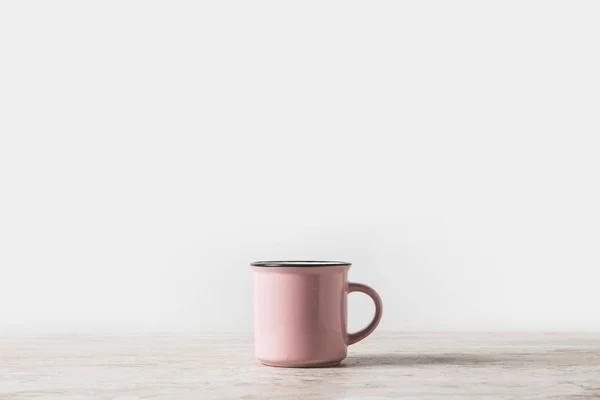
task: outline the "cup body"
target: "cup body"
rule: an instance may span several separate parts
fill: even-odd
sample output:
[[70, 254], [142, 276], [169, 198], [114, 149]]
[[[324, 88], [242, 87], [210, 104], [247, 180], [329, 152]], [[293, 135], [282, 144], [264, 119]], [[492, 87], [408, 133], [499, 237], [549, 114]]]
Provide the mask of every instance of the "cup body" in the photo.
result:
[[255, 355], [265, 365], [288, 367], [307, 367], [338, 365], [347, 355], [348, 338], [347, 329], [347, 303], [349, 262], [318, 266], [303, 265], [263, 266], [254, 263], [254, 309]]

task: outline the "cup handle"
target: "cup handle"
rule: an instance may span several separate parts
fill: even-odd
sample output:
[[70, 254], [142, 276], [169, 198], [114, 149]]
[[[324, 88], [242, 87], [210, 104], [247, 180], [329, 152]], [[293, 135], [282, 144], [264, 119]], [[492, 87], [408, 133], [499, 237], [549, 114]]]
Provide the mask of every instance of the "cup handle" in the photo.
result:
[[362, 284], [349, 282], [348, 287], [348, 293], [357, 292], [361, 292], [366, 294], [372, 299], [375, 304], [375, 314], [373, 319], [367, 327], [355, 333], [348, 334], [348, 344], [351, 345], [356, 343], [365, 338], [373, 332], [380, 322], [382, 315], [382, 308], [383, 308], [381, 299], [377, 292], [369, 286]]

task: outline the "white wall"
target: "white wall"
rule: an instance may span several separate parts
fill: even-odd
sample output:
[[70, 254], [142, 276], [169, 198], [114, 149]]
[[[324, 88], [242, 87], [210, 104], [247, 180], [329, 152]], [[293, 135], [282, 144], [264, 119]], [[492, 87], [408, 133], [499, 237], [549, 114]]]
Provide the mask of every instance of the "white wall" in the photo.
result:
[[[302, 1], [296, 2], [153, 2], [131, 1], [81, 2], [1, 2], [0, 12], [0, 330], [170, 330], [241, 331], [252, 330], [251, 261], [259, 259], [340, 259], [354, 262], [350, 277], [379, 289], [386, 305], [381, 329], [600, 330], [600, 51], [600, 3], [591, 1], [408, 2]], [[351, 296], [351, 329], [368, 322], [372, 307], [367, 298]]]

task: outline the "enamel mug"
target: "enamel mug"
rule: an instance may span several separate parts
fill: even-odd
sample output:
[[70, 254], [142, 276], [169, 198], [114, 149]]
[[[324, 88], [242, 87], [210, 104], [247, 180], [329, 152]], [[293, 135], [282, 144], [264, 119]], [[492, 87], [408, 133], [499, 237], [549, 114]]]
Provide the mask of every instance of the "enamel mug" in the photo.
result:
[[[281, 367], [318, 367], [338, 365], [347, 356], [347, 346], [358, 342], [373, 332], [379, 323], [382, 315], [382, 303], [380, 297], [374, 289], [362, 284], [348, 282], [348, 271], [351, 265], [347, 262], [331, 261], [261, 261], [251, 263], [254, 271], [254, 306], [255, 354], [259, 361], [265, 365]], [[371, 297], [375, 304], [375, 314], [371, 323], [364, 329], [355, 333], [347, 333], [347, 295], [352, 292], [362, 292]]]

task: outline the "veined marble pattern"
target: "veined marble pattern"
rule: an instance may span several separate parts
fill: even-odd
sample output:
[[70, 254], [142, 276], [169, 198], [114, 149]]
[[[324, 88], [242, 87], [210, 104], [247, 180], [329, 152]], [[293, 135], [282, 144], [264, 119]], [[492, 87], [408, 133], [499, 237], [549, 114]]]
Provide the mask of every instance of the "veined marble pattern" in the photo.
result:
[[43, 399], [83, 400], [88, 399], [132, 400], [139, 399], [296, 399], [371, 400], [404, 399], [600, 399], [600, 334], [437, 333], [433, 334], [377, 333], [349, 348], [349, 356], [340, 367], [315, 369], [284, 369], [263, 366], [253, 359], [251, 335], [203, 335], [165, 334], [114, 336], [73, 335], [28, 337], [0, 336], [0, 400]]

